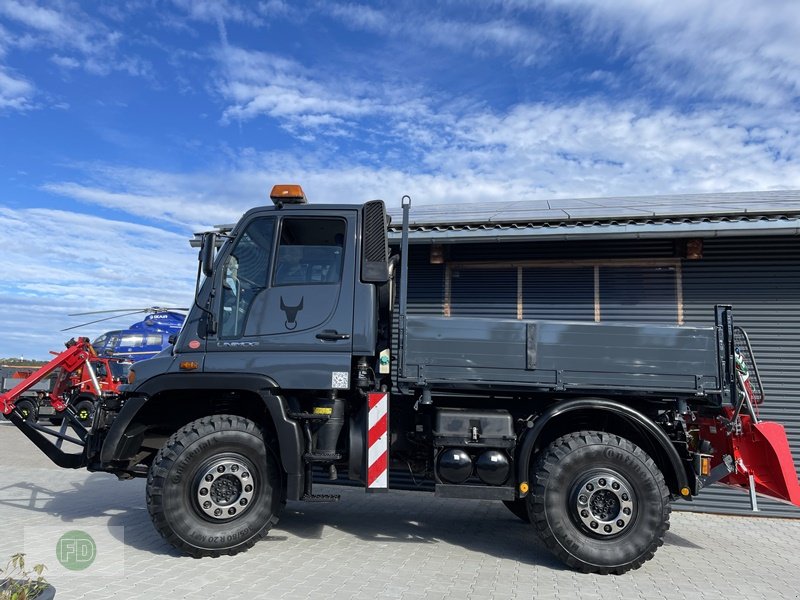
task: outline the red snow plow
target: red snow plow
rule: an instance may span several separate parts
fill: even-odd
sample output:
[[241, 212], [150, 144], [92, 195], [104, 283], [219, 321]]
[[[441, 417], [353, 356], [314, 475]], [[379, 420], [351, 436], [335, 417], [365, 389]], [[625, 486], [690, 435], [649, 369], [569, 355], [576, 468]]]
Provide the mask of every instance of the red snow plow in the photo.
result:
[[763, 386], [747, 335], [740, 327], [734, 327], [733, 332], [736, 346], [733, 352], [735, 392], [731, 392], [731, 397], [736, 398], [735, 405], [723, 407], [721, 413], [713, 417], [701, 417], [696, 420], [699, 430], [699, 439], [709, 441], [711, 448], [706, 447], [707, 455], [702, 449], [694, 455], [695, 467], [703, 488], [718, 481], [730, 486], [750, 491], [752, 497], [757, 494], [800, 507], [800, 485], [795, 469], [788, 439], [783, 424], [759, 420], [758, 407], [764, 400]]

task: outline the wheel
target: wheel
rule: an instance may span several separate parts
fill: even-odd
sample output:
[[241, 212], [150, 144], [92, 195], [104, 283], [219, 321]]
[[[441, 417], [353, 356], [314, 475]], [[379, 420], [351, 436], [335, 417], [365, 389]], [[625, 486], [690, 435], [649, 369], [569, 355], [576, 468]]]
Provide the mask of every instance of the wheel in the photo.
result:
[[285, 483], [275, 451], [265, 440], [262, 430], [253, 422], [240, 416], [216, 415], [195, 420], [174, 434], [157, 454], [149, 471], [146, 490], [147, 505], [155, 527], [168, 542], [178, 549], [195, 557], [232, 555], [250, 548], [275, 525], [285, 504]]
[[73, 407], [77, 417], [80, 422], [84, 427], [88, 427], [92, 425], [95, 409], [95, 404], [93, 401], [84, 398], [77, 401]]
[[530, 523], [530, 518], [528, 512], [528, 503], [527, 498], [523, 498], [519, 499], [516, 499], [512, 501], [503, 501], [503, 503], [508, 509], [511, 512], [520, 519], [526, 523]]
[[654, 462], [644, 451], [626, 439], [603, 432], [583, 431], [558, 438], [538, 456], [531, 479], [534, 483], [532, 493], [528, 497], [530, 517], [537, 533], [549, 549], [570, 566], [584, 572], [620, 574], [639, 567], [653, 556], [669, 527], [670, 504], [668, 491], [663, 476]]
[[38, 418], [38, 409], [35, 403], [30, 400], [25, 399], [14, 403], [18, 411], [27, 422], [36, 422]]

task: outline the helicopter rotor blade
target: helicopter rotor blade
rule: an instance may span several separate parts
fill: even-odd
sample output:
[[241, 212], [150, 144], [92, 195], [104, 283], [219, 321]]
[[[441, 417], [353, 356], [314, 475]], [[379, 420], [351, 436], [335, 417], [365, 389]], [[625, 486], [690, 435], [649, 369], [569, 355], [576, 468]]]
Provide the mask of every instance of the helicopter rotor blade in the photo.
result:
[[62, 332], [67, 331], [78, 328], [109, 320], [132, 315], [141, 312], [139, 309], [135, 311], [118, 315], [114, 315], [95, 320], [77, 325], [66, 328], [61, 330]]
[[68, 316], [83, 316], [97, 314], [102, 314], [122, 312], [126, 312], [130, 314], [134, 314], [138, 312], [162, 312], [174, 310], [179, 311], [188, 311], [188, 308], [176, 308], [154, 307], [148, 307], [144, 308], [131, 308], [117, 309], [94, 311], [75, 313], [68, 314]]

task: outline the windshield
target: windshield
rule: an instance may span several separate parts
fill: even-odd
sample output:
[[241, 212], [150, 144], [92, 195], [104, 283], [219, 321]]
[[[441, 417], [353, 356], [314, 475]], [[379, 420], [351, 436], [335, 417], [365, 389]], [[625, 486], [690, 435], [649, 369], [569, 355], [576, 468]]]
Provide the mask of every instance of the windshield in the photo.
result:
[[127, 377], [129, 373], [132, 363], [126, 362], [110, 361], [109, 364], [112, 375], [114, 377], [122, 379]]

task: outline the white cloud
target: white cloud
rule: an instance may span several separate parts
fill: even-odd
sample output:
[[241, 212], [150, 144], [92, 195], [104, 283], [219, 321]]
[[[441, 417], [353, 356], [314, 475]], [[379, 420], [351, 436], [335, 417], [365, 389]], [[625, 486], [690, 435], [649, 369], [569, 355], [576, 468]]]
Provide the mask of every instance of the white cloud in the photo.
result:
[[0, 0], [0, 18], [5, 18], [12, 32], [7, 35], [8, 45], [25, 50], [46, 48], [59, 50], [51, 60], [62, 67], [73, 68], [79, 65], [92, 74], [105, 75], [114, 71], [119, 71], [138, 76], [151, 76], [152, 68], [147, 62], [135, 56], [128, 56], [119, 49], [123, 36], [121, 32], [111, 29], [98, 19], [81, 10], [79, 5], [62, 1], [55, 2], [47, 7], [33, 1], [11, 0]]
[[0, 64], [0, 112], [4, 109], [23, 110], [31, 107], [31, 99], [35, 91], [34, 86], [27, 80], [10, 75]]
[[126, 327], [137, 319], [132, 317], [89, 326], [69, 332], [59, 330], [82, 322], [78, 317], [67, 317], [69, 313], [134, 306], [185, 306], [192, 301], [197, 252], [188, 246], [188, 236], [166, 232], [156, 228], [64, 211], [44, 209], [14, 209], [0, 207], [0, 228], [8, 239], [25, 240], [25, 244], [9, 244], [4, 250], [4, 284], [0, 297], [3, 310], [0, 314], [0, 356], [19, 355], [46, 358], [48, 350], [59, 350], [71, 335], [83, 335], [92, 337], [114, 327]]
[[649, 81], [679, 98], [699, 96], [742, 100], [770, 106], [784, 106], [796, 101], [800, 95], [800, 3], [792, 0], [767, 0], [756, 2], [745, 0], [677, 0], [667, 3], [656, 0], [608, 0], [600, 3], [587, 0], [558, 0], [532, 4], [523, 0], [503, 0], [503, 5], [525, 11], [533, 6], [555, 11], [564, 11], [571, 15], [582, 31], [572, 32], [572, 36], [580, 36], [586, 45], [599, 42], [614, 45], [622, 57], [632, 56], [634, 68]]
[[[78, 180], [50, 184], [47, 189], [76, 199], [174, 223], [190, 223], [195, 230], [208, 225], [235, 221], [246, 209], [267, 201], [268, 188], [279, 182], [301, 182], [312, 202], [360, 202], [377, 196], [392, 201], [409, 192], [417, 202], [454, 204], [476, 200], [491, 201], [676, 193], [684, 192], [800, 189], [800, 116], [764, 113], [761, 120], [731, 108], [686, 114], [668, 109], [653, 110], [633, 103], [621, 106], [589, 101], [556, 107], [543, 104], [520, 105], [507, 112], [478, 111], [461, 117], [421, 123], [430, 127], [430, 138], [423, 143], [415, 132], [373, 155], [342, 156], [334, 149], [292, 153], [243, 151], [232, 163], [194, 173], [164, 173], [159, 171], [94, 166]], [[418, 152], [411, 161], [406, 147]]]
[[248, 120], [260, 115], [266, 115], [280, 120], [287, 129], [292, 130], [297, 127], [323, 129], [330, 133], [342, 134], [347, 124], [356, 125], [354, 120], [387, 112], [390, 106], [374, 96], [374, 89], [362, 83], [340, 79], [336, 81], [317, 81], [299, 64], [289, 59], [266, 53], [229, 47], [219, 50], [218, 59], [222, 70], [216, 83], [219, 92], [230, 104], [223, 113], [223, 121]]
[[510, 56], [520, 63], [529, 64], [539, 62], [539, 55], [546, 44], [546, 40], [536, 27], [528, 22], [512, 18], [506, 18], [477, 10], [478, 15], [471, 20], [460, 17], [456, 18], [437, 10], [437, 6], [426, 2], [418, 6], [398, 4], [379, 9], [362, 4], [328, 2], [320, 6], [320, 10], [339, 20], [345, 26], [355, 30], [362, 30], [404, 40], [409, 44], [416, 46], [442, 48], [478, 55], [499, 55]]

